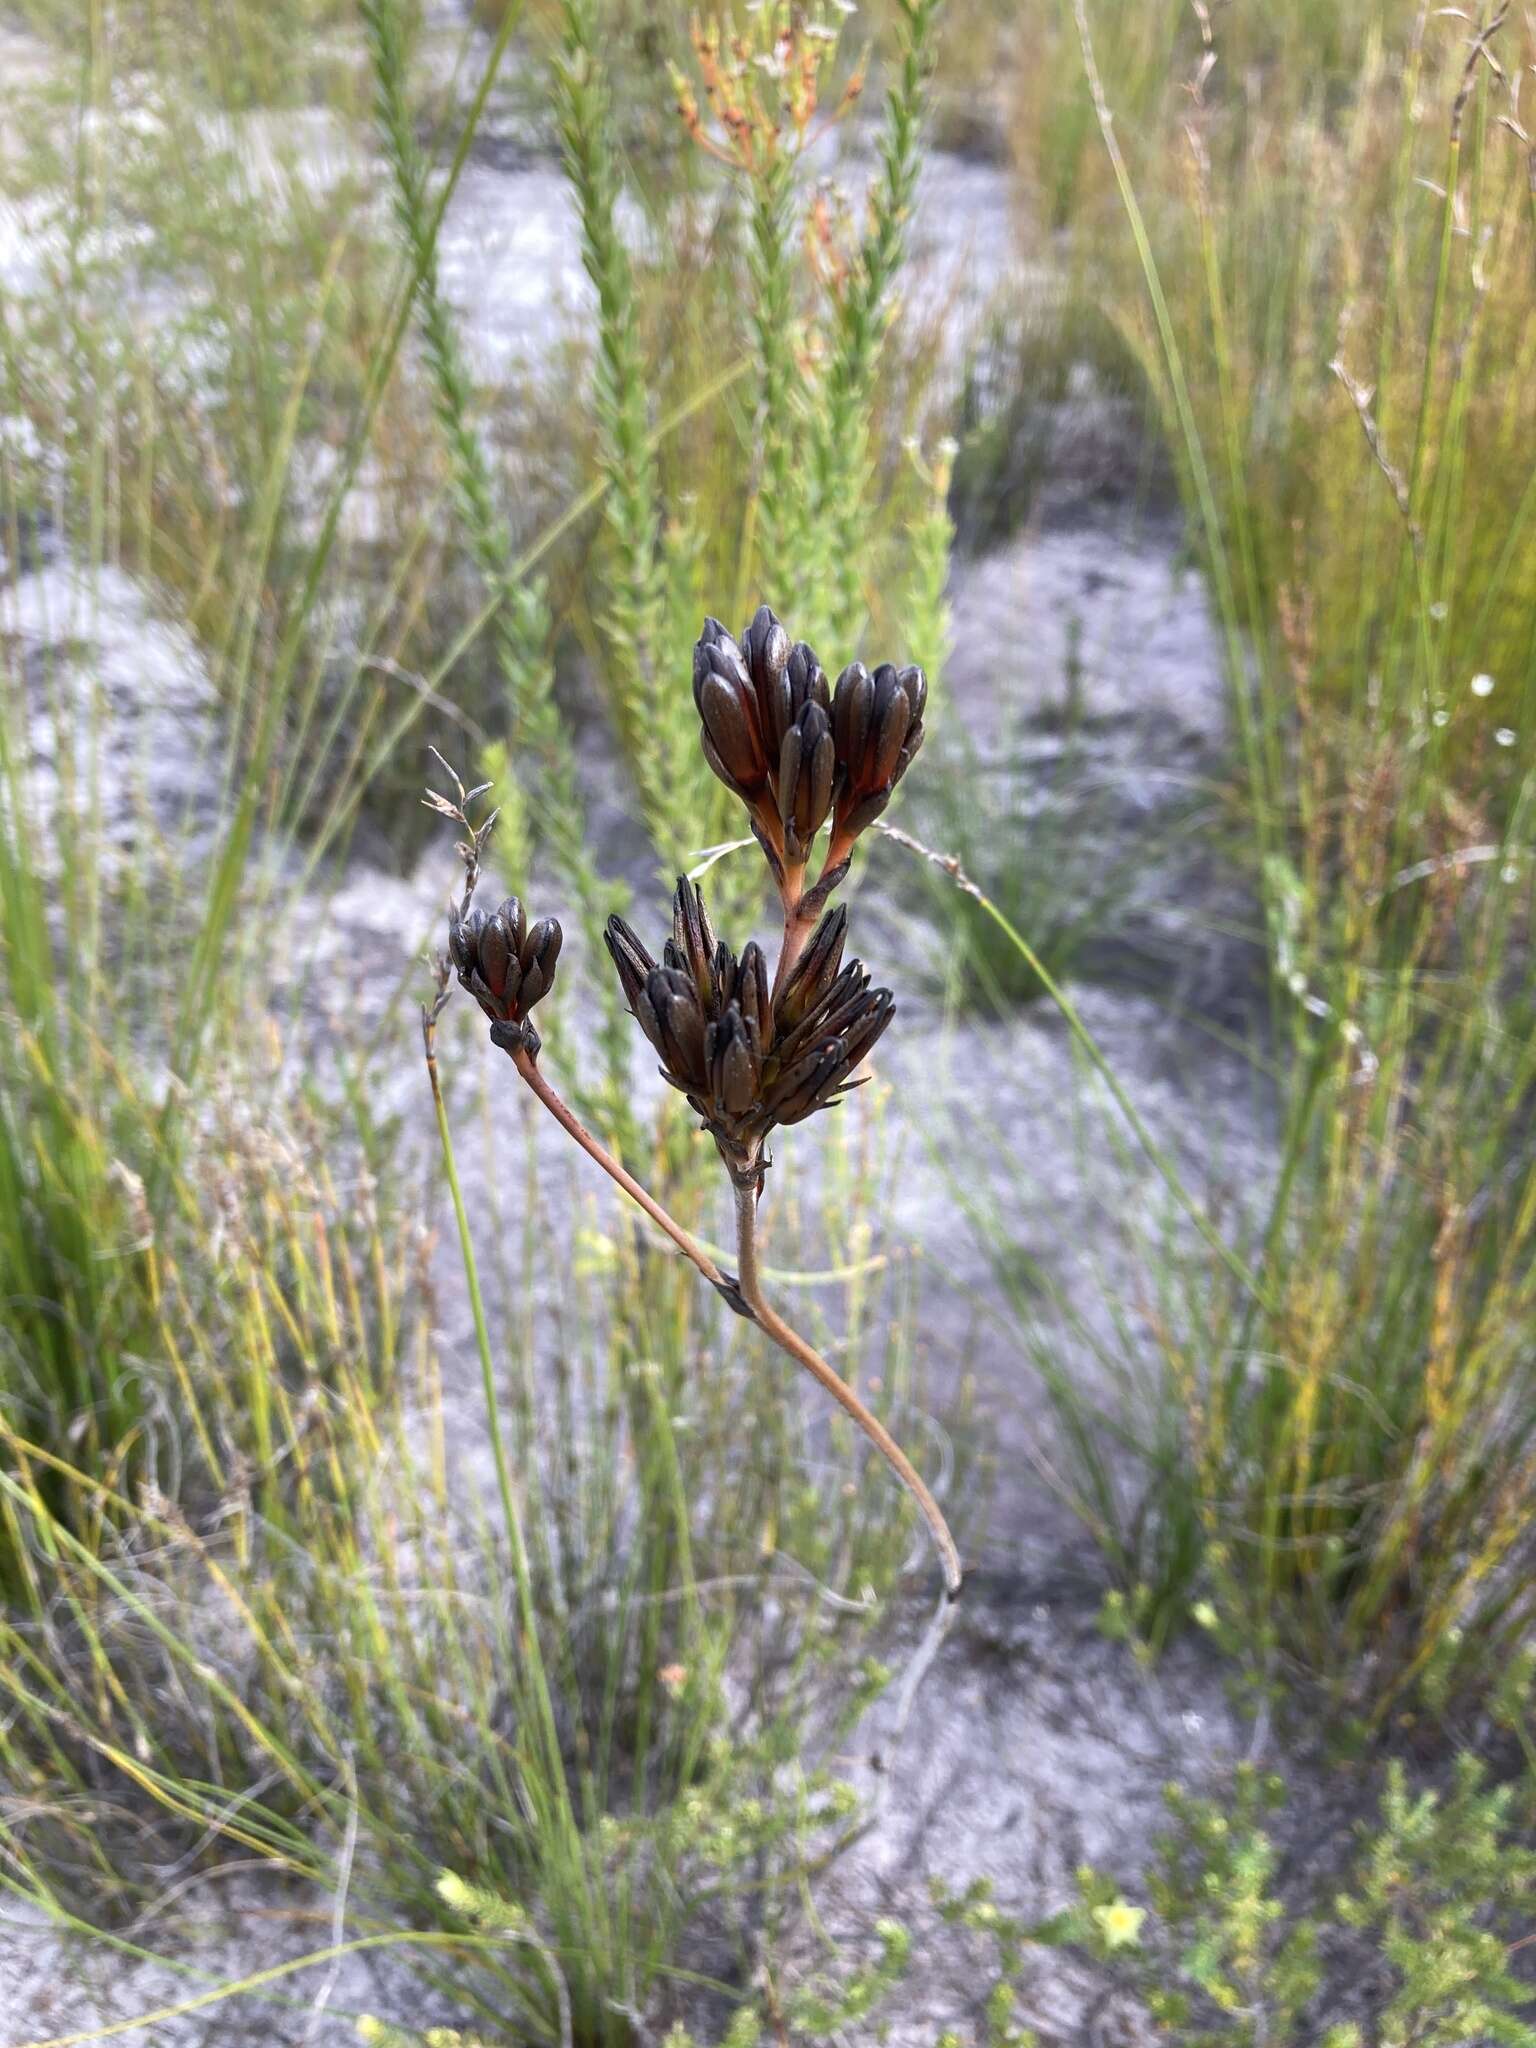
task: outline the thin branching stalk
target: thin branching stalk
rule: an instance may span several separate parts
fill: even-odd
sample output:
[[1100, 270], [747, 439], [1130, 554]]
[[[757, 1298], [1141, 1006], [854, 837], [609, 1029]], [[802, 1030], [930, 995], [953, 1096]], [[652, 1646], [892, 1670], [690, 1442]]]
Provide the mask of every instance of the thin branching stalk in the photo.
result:
[[525, 1048], [512, 1055], [518, 1072], [529, 1088], [565, 1131], [654, 1222], [706, 1279], [739, 1314], [749, 1313], [736, 1281], [719, 1268], [701, 1244], [645, 1189], [582, 1123], [539, 1067], [533, 1054]]
[[758, 1275], [755, 1216], [757, 1201], [755, 1189], [736, 1188], [739, 1276], [726, 1275], [700, 1245], [582, 1124], [541, 1071], [533, 1054], [524, 1048], [513, 1054], [516, 1070], [542, 1104], [576, 1142], [677, 1246], [709, 1283], [740, 1314], [753, 1321], [831, 1395], [872, 1442], [913, 1497], [929, 1527], [942, 1561], [949, 1598], [959, 1597], [963, 1575], [958, 1549], [945, 1519], [929, 1489], [884, 1426], [837, 1373], [764, 1299]]
[[814, 1378], [845, 1411], [877, 1449], [919, 1507], [941, 1559], [949, 1600], [957, 1599], [963, 1587], [963, 1569], [958, 1548], [944, 1516], [930, 1490], [885, 1427], [827, 1361], [775, 1311], [763, 1296], [759, 1275], [756, 1240], [757, 1193], [754, 1187], [738, 1185], [735, 1192], [740, 1290], [757, 1323], [771, 1339]]

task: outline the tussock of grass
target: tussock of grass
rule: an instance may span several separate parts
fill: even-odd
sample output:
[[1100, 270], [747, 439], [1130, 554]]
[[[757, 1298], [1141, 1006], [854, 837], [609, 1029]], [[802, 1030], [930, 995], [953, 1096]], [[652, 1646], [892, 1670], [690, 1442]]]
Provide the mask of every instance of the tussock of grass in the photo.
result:
[[[1165, 1424], [1132, 1431], [1047, 1368], [1072, 1451], [1074, 1486], [1155, 1635], [1200, 1585], [1217, 1590], [1233, 1640], [1266, 1671], [1304, 1668], [1381, 1715], [1412, 1692], [1482, 1684], [1528, 1636], [1531, 1368], [1531, 726], [1532, 652], [1514, 590], [1530, 563], [1528, 464], [1515, 453], [1531, 381], [1514, 374], [1535, 309], [1527, 162], [1500, 123], [1509, 88], [1467, 40], [1363, 9], [1322, 28], [1297, 10], [1254, 57], [1269, 96], [1261, 122], [1230, 87], [1246, 30], [1218, 19], [1181, 176], [1153, 74], [1136, 81], [1117, 37], [1095, 82], [1146, 308], [1140, 318], [1227, 637], [1258, 884], [1269, 928], [1281, 1097], [1279, 1169], [1237, 1239], [1243, 1271], [1155, 1253], [1141, 1318], [1121, 1325], [1126, 1354], [1113, 1369]], [[1331, 51], [1326, 95], [1290, 60], [1300, 45]], [[1145, 1461], [1143, 1484], [1125, 1495], [1125, 1453]], [[1531, 58], [1510, 23], [1509, 65]]]

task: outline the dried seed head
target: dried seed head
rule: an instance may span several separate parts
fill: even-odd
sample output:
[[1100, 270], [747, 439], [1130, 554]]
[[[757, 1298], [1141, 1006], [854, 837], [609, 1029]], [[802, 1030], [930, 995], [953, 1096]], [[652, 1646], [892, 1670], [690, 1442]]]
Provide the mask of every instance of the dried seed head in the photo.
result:
[[[792, 642], [780, 619], [764, 604], [736, 641], [717, 619], [708, 618], [694, 650], [693, 685], [708, 765], [744, 801], [788, 910], [810, 920], [846, 873], [854, 839], [879, 815], [922, 743], [927, 691], [921, 669], [881, 664], [872, 674], [857, 662], [845, 669], [833, 693], [812, 647]], [[889, 1022], [895, 1006], [857, 961], [843, 962], [847, 918], [841, 908], [824, 915], [774, 998], [768, 964], [754, 944], [738, 957], [713, 933], [699, 889], [680, 879], [660, 967], [621, 921], [611, 920], [606, 939], [630, 1005], [662, 1059], [665, 1076], [688, 1096], [735, 1170], [750, 1173], [774, 1124], [797, 1121], [836, 1099]], [[834, 829], [825, 867], [808, 891], [804, 873], [814, 841], [830, 817]]]
[[449, 924], [449, 956], [462, 986], [472, 993], [486, 1016], [492, 1021], [494, 1041], [510, 1051], [525, 1048], [536, 1053], [540, 1043], [528, 1020], [528, 1013], [551, 989], [563, 934], [557, 920], [543, 917], [528, 929], [523, 908], [517, 897], [508, 897], [490, 917], [476, 909]]
[[805, 641], [790, 645], [788, 632], [766, 604], [755, 613], [739, 644], [717, 619], [708, 618], [694, 652], [694, 693], [703, 728], [702, 745], [711, 769], [747, 804], [752, 826], [787, 903], [801, 901], [803, 871], [815, 836], [830, 815], [834, 826], [827, 865], [817, 886], [821, 902], [844, 876], [855, 839], [878, 818], [923, 743], [927, 685], [921, 668], [882, 664], [871, 673], [858, 661], [848, 665], [832, 693], [814, 651]]
[[761, 606], [737, 643], [717, 620], [708, 618], [694, 653], [694, 693], [702, 724], [702, 745], [711, 769], [749, 806], [752, 827], [781, 883], [785, 866], [804, 866], [811, 841], [829, 814], [836, 783], [837, 750], [822, 746], [832, 702], [827, 680], [812, 648], [804, 642], [791, 645], [787, 631], [768, 606]]
[[888, 990], [870, 990], [868, 973], [858, 961], [842, 962], [847, 914], [840, 908], [825, 915], [775, 1005], [770, 965], [754, 941], [738, 956], [713, 934], [698, 888], [680, 879], [662, 965], [658, 966], [622, 920], [610, 919], [606, 940], [633, 1013], [660, 1058], [663, 1076], [683, 1094], [714, 1136], [733, 1171], [750, 1176], [760, 1168], [762, 1142], [776, 1124], [799, 1121], [835, 1100], [888, 1022], [893, 1007]]

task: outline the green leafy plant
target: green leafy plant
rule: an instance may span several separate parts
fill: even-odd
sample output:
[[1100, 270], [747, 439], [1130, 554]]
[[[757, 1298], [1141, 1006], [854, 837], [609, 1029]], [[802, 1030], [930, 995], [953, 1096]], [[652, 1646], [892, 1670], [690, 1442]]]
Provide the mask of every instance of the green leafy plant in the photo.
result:
[[1281, 1881], [1282, 1858], [1271, 1828], [1286, 1799], [1284, 1780], [1244, 1764], [1220, 1797], [1194, 1797], [1175, 1785], [1166, 1794], [1172, 1825], [1146, 1878], [1147, 1906], [1132, 1905], [1112, 1878], [1088, 1866], [1078, 1872], [1076, 1901], [1059, 1914], [1031, 1922], [998, 1906], [985, 1879], [958, 1894], [934, 1888], [941, 1915], [992, 1951], [996, 1976], [984, 2001], [988, 2042], [1000, 2048], [1026, 2040], [1011, 2018], [1032, 1977], [1032, 1948], [1069, 1944], [1134, 1993], [1159, 2034], [1194, 2048], [1255, 2048], [1261, 2043], [1315, 2040], [1336, 2048], [1456, 2048], [1485, 2039], [1523, 2048], [1535, 2038], [1536, 1989], [1513, 1968], [1536, 1879], [1536, 1862], [1521, 1837], [1513, 1787], [1490, 1788], [1478, 1760], [1463, 1755], [1445, 1792], [1411, 1792], [1402, 1765], [1391, 1764], [1376, 1819], [1361, 1825], [1340, 1888], [1329, 1897], [1324, 1876], [1303, 1895]]

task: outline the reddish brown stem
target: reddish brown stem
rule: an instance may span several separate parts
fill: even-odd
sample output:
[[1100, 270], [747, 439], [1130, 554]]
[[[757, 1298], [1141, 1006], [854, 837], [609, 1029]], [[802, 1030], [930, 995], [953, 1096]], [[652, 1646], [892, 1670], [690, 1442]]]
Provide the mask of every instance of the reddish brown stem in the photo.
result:
[[703, 1247], [588, 1130], [541, 1071], [533, 1054], [523, 1047], [511, 1054], [519, 1075], [567, 1133], [651, 1219], [739, 1313], [748, 1313], [735, 1278], [723, 1272]]
[[956, 1543], [936, 1500], [899, 1445], [841, 1376], [798, 1333], [775, 1312], [762, 1296], [756, 1252], [756, 1192], [738, 1185], [736, 1196], [739, 1278], [741, 1295], [759, 1326], [833, 1397], [872, 1443], [919, 1506], [938, 1552], [950, 1601], [958, 1598], [963, 1582], [963, 1568]]
[[792, 871], [779, 885], [784, 911], [784, 931], [773, 990], [776, 999], [825, 910], [828, 898], [846, 876], [855, 840], [834, 831], [815, 886], [807, 892], [804, 886], [804, 867]]
[[777, 999], [789, 975], [815, 928], [815, 915], [808, 916], [802, 907], [803, 887], [803, 869], [798, 873], [801, 885], [791, 894], [787, 891], [783, 894], [784, 912], [784, 928], [773, 986], [773, 998]]

